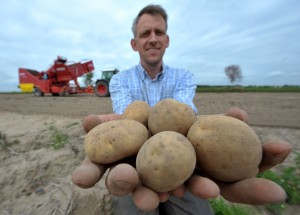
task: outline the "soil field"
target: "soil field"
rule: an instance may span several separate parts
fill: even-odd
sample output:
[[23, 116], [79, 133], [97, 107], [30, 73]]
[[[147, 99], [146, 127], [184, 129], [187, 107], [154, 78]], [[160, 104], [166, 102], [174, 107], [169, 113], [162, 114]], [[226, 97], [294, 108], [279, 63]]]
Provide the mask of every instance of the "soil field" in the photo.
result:
[[[31, 94], [0, 94], [0, 188], [0, 214], [87, 214], [111, 214], [111, 197], [106, 190], [103, 179], [95, 187], [85, 190], [72, 185], [70, 178], [71, 173], [84, 157], [83, 144], [85, 134], [82, 128], [82, 119], [89, 114], [104, 114], [112, 112], [112, 108], [110, 98], [100, 98], [90, 94], [83, 94], [64, 97], [53, 97], [49, 95], [42, 97], [36, 97]], [[279, 138], [286, 140], [293, 144], [295, 151], [300, 151], [300, 93], [198, 93], [195, 98], [195, 103], [201, 114], [219, 114], [234, 106], [244, 109], [249, 115], [249, 122], [262, 141]], [[54, 149], [54, 144], [59, 136], [65, 137], [65, 146], [59, 149]], [[299, 206], [289, 207], [286, 214], [299, 214]], [[276, 167], [279, 171], [282, 166], [293, 164], [294, 152], [283, 165]]]
[[[300, 128], [300, 93], [197, 93], [194, 101], [198, 109], [200, 114], [219, 114], [224, 112], [231, 107], [236, 106], [241, 108], [248, 112], [250, 119], [249, 124], [254, 125], [276, 127]], [[0, 111], [6, 111], [29, 115], [51, 115], [82, 119], [85, 116], [92, 113], [99, 114], [103, 114], [112, 113], [111, 101], [109, 97], [100, 98], [92, 94], [81, 94], [65, 97], [54, 97], [50, 95], [42, 97], [36, 97], [31, 94], [0, 94]]]

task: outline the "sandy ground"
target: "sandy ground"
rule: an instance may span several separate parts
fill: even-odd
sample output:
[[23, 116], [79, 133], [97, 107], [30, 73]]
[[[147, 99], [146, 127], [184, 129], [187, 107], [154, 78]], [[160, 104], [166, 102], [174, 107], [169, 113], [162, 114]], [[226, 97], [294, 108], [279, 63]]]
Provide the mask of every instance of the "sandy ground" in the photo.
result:
[[[0, 178], [0, 214], [33, 214], [84, 214], [88, 215], [101, 214], [111, 214], [111, 199], [102, 180], [93, 188], [85, 190], [74, 186], [70, 180], [71, 173], [84, 157], [83, 146], [84, 134], [81, 123], [84, 116], [92, 113], [103, 114], [112, 112], [110, 98], [99, 98], [90, 94], [75, 95], [67, 97], [54, 97], [46, 95], [45, 97], [36, 97], [31, 94], [0, 94]], [[249, 122], [263, 142], [269, 139], [285, 139], [294, 145], [294, 151], [300, 151], [300, 93], [204, 93], [196, 95], [195, 102], [201, 114], [215, 114], [222, 113], [230, 107], [235, 106], [242, 108], [248, 112], [250, 118]], [[59, 133], [66, 135], [68, 144], [57, 151], [50, 146], [53, 142], [53, 128], [58, 129]], [[278, 170], [286, 165], [293, 164], [294, 152], [283, 165], [277, 166]], [[299, 214], [299, 207], [290, 207], [287, 214]]]

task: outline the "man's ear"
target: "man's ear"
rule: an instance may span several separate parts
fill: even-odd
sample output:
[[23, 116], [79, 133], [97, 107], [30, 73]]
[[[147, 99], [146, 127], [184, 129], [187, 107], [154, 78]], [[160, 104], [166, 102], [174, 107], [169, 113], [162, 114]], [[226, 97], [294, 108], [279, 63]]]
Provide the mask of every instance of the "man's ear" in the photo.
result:
[[170, 47], [169, 46], [170, 39], [168, 34], [167, 36], [166, 43], [166, 48]]
[[135, 39], [133, 39], [135, 38], [131, 39], [131, 43], [130, 41], [132, 49], [135, 51], [137, 51], [137, 49], [136, 44], [137, 44]]

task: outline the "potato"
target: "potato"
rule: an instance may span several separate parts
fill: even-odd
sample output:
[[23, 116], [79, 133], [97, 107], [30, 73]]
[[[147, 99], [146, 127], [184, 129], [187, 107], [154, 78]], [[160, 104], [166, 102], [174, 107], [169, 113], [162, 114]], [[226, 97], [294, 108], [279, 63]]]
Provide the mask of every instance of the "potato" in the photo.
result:
[[142, 124], [134, 120], [128, 119], [120, 119], [122, 120], [117, 120], [105, 122], [95, 127], [86, 135], [84, 143], [84, 147], [86, 154], [90, 160], [97, 163], [106, 164], [110, 164], [127, 157], [137, 154], [138, 151], [143, 144], [148, 138], [148, 131], [146, 127]]
[[197, 165], [209, 176], [224, 182], [232, 182], [256, 176], [258, 172], [258, 167], [262, 158], [262, 146], [259, 139], [253, 130], [245, 123], [232, 117], [219, 115], [212, 116], [207, 116], [200, 118], [197, 122], [193, 124], [188, 133], [187, 137], [193, 145], [195, 149], [197, 157]]
[[148, 119], [150, 111], [150, 107], [146, 102], [142, 101], [135, 101], [130, 104], [129, 104], [122, 115], [122, 118], [127, 119], [132, 119], [137, 121], [145, 125], [146, 126], [148, 126]]
[[176, 188], [184, 183], [193, 173], [196, 163], [196, 153], [191, 143], [186, 137], [179, 133], [172, 131], [164, 131], [153, 136], [146, 141], [137, 154], [136, 163], [136, 168], [140, 178], [144, 185], [158, 192], [167, 192]]
[[197, 118], [192, 108], [185, 104], [177, 101], [173, 99], [164, 99], [159, 102], [151, 109], [148, 121], [148, 127], [151, 133], [152, 134], [156, 134], [162, 131], [174, 131], [182, 134], [186, 136], [187, 133], [192, 124], [197, 120]]

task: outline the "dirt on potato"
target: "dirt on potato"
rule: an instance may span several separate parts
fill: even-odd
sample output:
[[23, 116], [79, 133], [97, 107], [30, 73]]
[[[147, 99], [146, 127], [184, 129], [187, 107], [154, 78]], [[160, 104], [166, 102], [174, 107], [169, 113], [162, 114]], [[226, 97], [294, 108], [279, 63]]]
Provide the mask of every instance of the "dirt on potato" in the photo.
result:
[[[82, 125], [83, 118], [89, 114], [107, 114], [112, 112], [110, 97], [100, 98], [92, 94], [83, 94], [61, 97], [55, 97], [48, 95], [41, 97], [36, 97], [32, 94], [0, 94], [0, 214], [79, 214], [93, 215], [98, 214], [112, 214], [112, 208], [111, 197], [105, 187], [103, 179], [94, 188], [82, 189], [75, 186], [71, 183], [70, 177], [73, 171], [84, 158], [83, 144], [85, 135]], [[198, 93], [195, 98], [195, 102], [200, 114], [219, 114], [234, 106], [244, 109], [249, 115], [249, 123], [262, 141], [273, 139], [283, 139], [289, 141], [293, 146], [295, 151], [300, 151], [300, 93]], [[287, 161], [275, 168], [279, 170], [283, 167], [292, 164], [295, 156], [291, 154]], [[299, 214], [299, 206], [288, 207], [285, 214]]]

